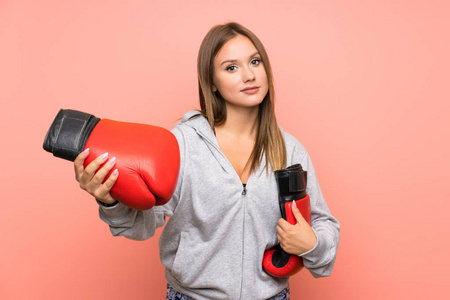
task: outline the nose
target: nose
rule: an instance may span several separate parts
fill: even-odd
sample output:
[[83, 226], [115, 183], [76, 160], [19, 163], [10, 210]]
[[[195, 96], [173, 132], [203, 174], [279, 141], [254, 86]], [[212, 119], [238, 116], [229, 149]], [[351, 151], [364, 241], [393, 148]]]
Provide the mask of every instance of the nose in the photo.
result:
[[244, 68], [243, 69], [243, 75], [242, 73], [243, 82], [246, 82], [251, 81], [255, 79], [255, 75], [252, 69], [248, 67]]

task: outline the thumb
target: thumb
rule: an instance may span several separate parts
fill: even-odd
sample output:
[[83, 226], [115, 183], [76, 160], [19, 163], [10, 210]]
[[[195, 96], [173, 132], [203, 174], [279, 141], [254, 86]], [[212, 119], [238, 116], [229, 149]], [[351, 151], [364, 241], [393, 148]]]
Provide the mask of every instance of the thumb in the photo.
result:
[[297, 206], [295, 201], [294, 199], [292, 206], [292, 212], [294, 216], [297, 221], [297, 223], [302, 223], [306, 222], [305, 218], [303, 216]]

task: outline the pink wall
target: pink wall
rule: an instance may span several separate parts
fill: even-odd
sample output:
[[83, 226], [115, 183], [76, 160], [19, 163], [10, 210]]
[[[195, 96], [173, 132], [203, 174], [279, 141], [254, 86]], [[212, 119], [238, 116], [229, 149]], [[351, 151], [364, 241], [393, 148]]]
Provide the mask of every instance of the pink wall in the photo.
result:
[[1, 130], [0, 299], [163, 299], [165, 291], [163, 269], [158, 257], [157, 238], [141, 242], [112, 237], [106, 225], [99, 220], [96, 203], [76, 185], [71, 163], [53, 157], [42, 149], [42, 142], [49, 126], [59, 108], [72, 108], [113, 119], [154, 124], [170, 128], [186, 110], [197, 108], [196, 55], [202, 38], [212, 25], [230, 20], [238, 21], [252, 29], [266, 45], [273, 64], [277, 94], [277, 113], [280, 124], [304, 143], [313, 158], [327, 203], [342, 225], [342, 237], [332, 277], [316, 280], [306, 270], [291, 279], [292, 299], [448, 299], [450, 238], [449, 213], [449, 98], [450, 8], [447, 1], [267, 1], [169, 1], [61, 1], [1, 0], [0, 5], [0, 68]]

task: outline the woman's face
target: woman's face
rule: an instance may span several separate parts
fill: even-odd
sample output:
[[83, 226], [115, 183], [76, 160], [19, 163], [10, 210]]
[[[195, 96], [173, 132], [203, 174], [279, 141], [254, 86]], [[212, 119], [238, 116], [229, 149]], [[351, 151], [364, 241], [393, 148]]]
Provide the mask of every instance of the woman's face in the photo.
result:
[[219, 51], [214, 59], [214, 66], [213, 79], [214, 83], [213, 88], [214, 92], [218, 91], [227, 104], [227, 106], [252, 107], [259, 105], [262, 102], [268, 91], [268, 82], [266, 73], [258, 51], [250, 40], [246, 37], [241, 35], [237, 35], [226, 42]]

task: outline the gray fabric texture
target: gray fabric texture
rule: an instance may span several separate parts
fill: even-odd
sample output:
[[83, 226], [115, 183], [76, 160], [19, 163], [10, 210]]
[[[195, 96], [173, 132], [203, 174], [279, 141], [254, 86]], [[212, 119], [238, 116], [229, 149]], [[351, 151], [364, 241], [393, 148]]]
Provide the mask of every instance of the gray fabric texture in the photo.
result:
[[[229, 161], [221, 151], [214, 134], [205, 118], [198, 111], [190, 111], [183, 118], [172, 130], [180, 145], [181, 165], [177, 186], [173, 197], [167, 204], [144, 211], [134, 210], [120, 203], [112, 207], [100, 207], [100, 218], [108, 224], [113, 236], [123, 236], [136, 240], [144, 240], [154, 236], [156, 228], [165, 225], [159, 241], [161, 261], [166, 268], [165, 275], [169, 284], [179, 292], [195, 299], [267, 299], [279, 293], [288, 285], [288, 279], [272, 277], [262, 269], [262, 260], [264, 252], [277, 244], [276, 227], [280, 214], [276, 181], [272, 170], [266, 173], [264, 156], [258, 170], [250, 175], [246, 187], [247, 191], [244, 196], [242, 182]], [[314, 277], [329, 276], [334, 265], [339, 239], [339, 222], [332, 216], [324, 199], [310, 158], [304, 147], [291, 135], [282, 131], [285, 140], [287, 152], [287, 167], [300, 162], [308, 174], [307, 189], [311, 201], [312, 227], [317, 237], [317, 242], [313, 249], [301, 255], [305, 266]]]

